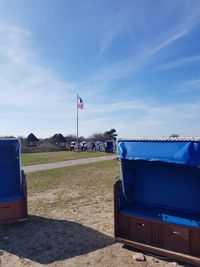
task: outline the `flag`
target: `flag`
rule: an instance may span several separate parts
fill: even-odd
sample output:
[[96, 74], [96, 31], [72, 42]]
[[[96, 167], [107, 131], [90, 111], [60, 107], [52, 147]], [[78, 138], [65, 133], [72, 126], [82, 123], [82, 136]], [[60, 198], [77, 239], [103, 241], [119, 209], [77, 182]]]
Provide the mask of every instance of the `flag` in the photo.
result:
[[79, 95], [78, 97], [78, 101], [77, 105], [78, 109], [84, 109], [84, 104], [82, 99]]

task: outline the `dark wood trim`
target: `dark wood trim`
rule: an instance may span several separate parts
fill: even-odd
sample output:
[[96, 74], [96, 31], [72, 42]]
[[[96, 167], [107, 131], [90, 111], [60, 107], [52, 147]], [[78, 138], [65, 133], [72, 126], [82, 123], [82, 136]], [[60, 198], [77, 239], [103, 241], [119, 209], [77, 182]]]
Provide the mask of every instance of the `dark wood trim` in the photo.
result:
[[119, 190], [121, 183], [121, 181], [119, 180], [117, 180], [114, 185], [114, 236], [117, 237], [118, 231], [118, 220], [117, 215], [119, 212], [119, 204], [120, 206], [119, 199]]
[[[154, 220], [142, 217], [130, 215], [125, 213], [120, 213], [120, 196], [121, 182], [119, 179], [114, 186], [114, 233], [116, 241], [120, 242], [128, 246], [132, 247], [170, 258], [175, 260], [180, 261], [198, 266], [200, 266], [200, 229], [195, 229], [191, 227], [182, 226], [175, 224], [164, 222]], [[139, 228], [140, 225], [144, 227]]]
[[28, 215], [28, 206], [27, 191], [27, 185], [26, 174], [25, 176], [24, 171], [22, 171], [23, 181], [23, 187], [25, 199], [24, 201], [25, 203], [24, 202], [25, 208], [24, 206], [25, 210], [25, 216], [27, 219]]
[[131, 247], [133, 247], [140, 250], [146, 251], [163, 256], [167, 257], [170, 259], [175, 259], [175, 260], [184, 262], [198, 266], [200, 266], [200, 258], [198, 257], [188, 255], [172, 251], [160, 248], [145, 244], [143, 244], [133, 241], [122, 238], [117, 237], [114, 239], [119, 242]]
[[20, 200], [16, 201], [13, 201], [0, 203], [0, 224], [4, 224], [17, 221], [22, 220], [27, 218], [27, 201], [25, 200]]
[[124, 215], [129, 217], [133, 217], [135, 218], [148, 220], [150, 222], [162, 225], [171, 225], [177, 227], [175, 226], [185, 229], [187, 227], [187, 229], [194, 230], [195, 228], [191, 226], [186, 226], [180, 224], [163, 221], [161, 221], [154, 219], [140, 216], [136, 215], [131, 215], [127, 212], [120, 212], [118, 209], [118, 214], [120, 215]]
[[23, 189], [24, 199], [22, 200], [11, 201], [5, 202], [0, 202], [0, 224], [4, 224], [11, 223], [18, 221], [26, 220], [28, 217], [28, 213], [27, 194], [27, 190], [26, 177], [22, 171], [23, 186], [22, 191]]

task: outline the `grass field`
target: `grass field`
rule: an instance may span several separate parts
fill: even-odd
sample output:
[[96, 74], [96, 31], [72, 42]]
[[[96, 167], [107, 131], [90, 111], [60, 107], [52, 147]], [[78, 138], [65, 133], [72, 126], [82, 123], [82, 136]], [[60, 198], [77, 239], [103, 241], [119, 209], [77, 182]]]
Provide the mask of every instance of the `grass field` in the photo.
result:
[[103, 156], [108, 154], [104, 152], [78, 152], [64, 151], [60, 151], [58, 152], [53, 152], [33, 153], [22, 153], [22, 164], [23, 166], [39, 164], [49, 163], [62, 161], [69, 160], [85, 158]]
[[[75, 205], [79, 205], [84, 206], [84, 204], [90, 202], [97, 192], [104, 197], [104, 201], [112, 202], [112, 196], [108, 192], [112, 193], [112, 187], [116, 177], [118, 174], [118, 164], [114, 161], [103, 161], [105, 162], [82, 165], [79, 165], [75, 167], [71, 167], [44, 171], [33, 173], [28, 174], [28, 184], [29, 192], [31, 196], [42, 195], [38, 199], [38, 201], [34, 201], [30, 203], [29, 209], [32, 213], [36, 213], [42, 215], [46, 215], [54, 208], [58, 209], [62, 208], [66, 208]], [[46, 196], [53, 192], [53, 197], [50, 202]]]

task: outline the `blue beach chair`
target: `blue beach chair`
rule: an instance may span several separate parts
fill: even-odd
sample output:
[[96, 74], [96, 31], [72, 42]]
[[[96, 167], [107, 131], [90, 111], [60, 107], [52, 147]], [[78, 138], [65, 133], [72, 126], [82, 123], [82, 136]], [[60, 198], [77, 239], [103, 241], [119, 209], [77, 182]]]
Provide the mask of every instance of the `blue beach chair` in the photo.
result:
[[13, 138], [0, 138], [0, 223], [8, 223], [26, 219], [27, 217], [27, 199], [26, 178], [21, 168], [20, 161], [20, 140]]
[[200, 138], [140, 138], [141, 139], [123, 140], [118, 140], [118, 156], [120, 163], [120, 179], [115, 183], [114, 190], [115, 218], [115, 236], [116, 240], [126, 245], [173, 259], [200, 266]]
[[115, 151], [115, 142], [112, 140], [107, 140], [105, 143], [105, 152], [108, 153], [114, 153]]

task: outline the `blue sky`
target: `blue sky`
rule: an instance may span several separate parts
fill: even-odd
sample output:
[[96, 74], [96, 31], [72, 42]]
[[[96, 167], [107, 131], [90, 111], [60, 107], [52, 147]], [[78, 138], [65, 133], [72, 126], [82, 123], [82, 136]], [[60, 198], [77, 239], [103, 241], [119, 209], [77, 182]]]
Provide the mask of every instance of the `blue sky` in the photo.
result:
[[84, 0], [0, 0], [0, 112], [1, 126], [0, 135], [27, 136], [31, 131], [39, 137], [48, 137], [59, 131], [65, 135], [76, 134], [76, 94], [79, 93], [85, 104], [85, 109], [79, 111], [79, 134], [86, 137], [94, 133], [103, 132], [113, 128], [117, 130], [119, 137], [154, 136], [168, 136], [174, 132], [182, 136], [200, 136], [200, 0], [170, 0], [166, 1], [154, 0]]

